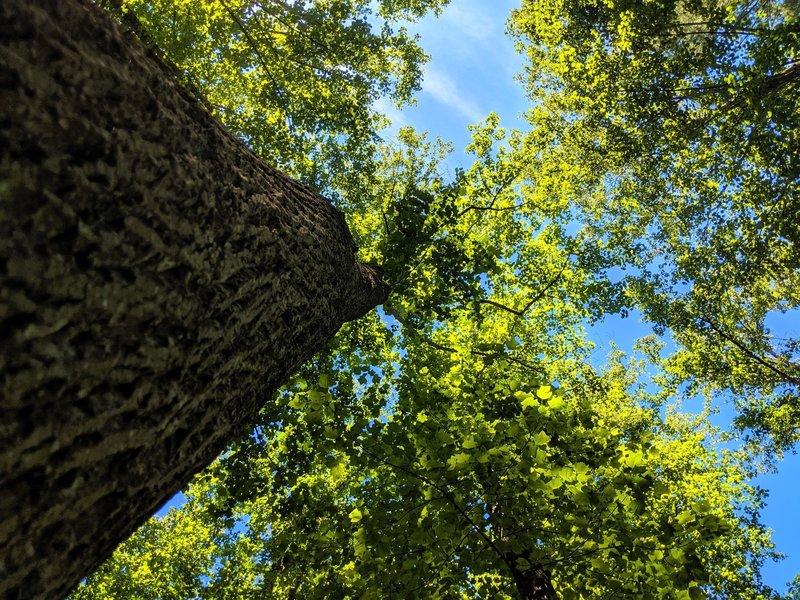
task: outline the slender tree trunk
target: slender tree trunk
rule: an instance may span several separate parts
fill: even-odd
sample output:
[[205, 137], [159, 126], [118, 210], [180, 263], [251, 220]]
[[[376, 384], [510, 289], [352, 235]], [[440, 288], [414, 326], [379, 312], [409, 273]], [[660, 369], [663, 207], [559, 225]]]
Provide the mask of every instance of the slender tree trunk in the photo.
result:
[[0, 598], [62, 597], [249, 424], [281, 384], [347, 321], [361, 316], [383, 300], [387, 292], [377, 272], [354, 261], [353, 243], [342, 216], [329, 202], [263, 163], [213, 120], [176, 82], [171, 71], [87, 0], [1, 0], [0, 13]]

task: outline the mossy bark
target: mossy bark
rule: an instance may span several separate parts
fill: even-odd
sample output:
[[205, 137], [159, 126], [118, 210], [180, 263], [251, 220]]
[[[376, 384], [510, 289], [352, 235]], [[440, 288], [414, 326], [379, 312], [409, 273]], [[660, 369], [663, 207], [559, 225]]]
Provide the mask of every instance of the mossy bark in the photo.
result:
[[207, 114], [200, 104], [177, 84], [173, 72], [87, 0], [3, 0], [0, 4], [0, 510], [0, 598], [61, 597], [235, 437], [243, 433], [280, 384], [331, 337], [345, 321], [359, 317], [384, 300], [387, 291], [374, 269], [355, 263], [353, 243], [341, 213], [325, 200], [257, 158]]

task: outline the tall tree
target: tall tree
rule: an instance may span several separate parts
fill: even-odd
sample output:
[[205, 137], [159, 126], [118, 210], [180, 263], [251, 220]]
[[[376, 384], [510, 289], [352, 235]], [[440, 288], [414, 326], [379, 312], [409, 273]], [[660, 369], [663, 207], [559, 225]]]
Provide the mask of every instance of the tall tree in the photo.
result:
[[669, 328], [680, 348], [668, 365], [676, 379], [690, 383], [691, 391], [731, 397], [739, 409], [738, 425], [780, 453], [800, 439], [800, 359], [797, 336], [786, 335], [781, 315], [800, 308], [800, 210], [800, 163], [796, 160], [800, 137], [800, 111], [796, 96], [800, 79], [800, 26], [796, 2], [789, 0], [763, 3], [746, 0], [659, 0], [647, 3], [604, 0], [525, 0], [513, 14], [512, 28], [527, 57], [526, 89], [535, 106], [528, 113], [538, 160], [566, 173], [548, 188], [571, 219], [583, 224], [581, 260], [607, 272], [615, 284], [607, 286], [608, 311], [635, 305], [660, 329]]
[[0, 454], [0, 595], [11, 598], [62, 597], [170, 496], [248, 426], [279, 385], [347, 321], [358, 318], [385, 299], [387, 290], [375, 269], [355, 262], [353, 241], [340, 210], [258, 158], [210, 117], [195, 97], [176, 84], [176, 73], [91, 3], [80, 0], [46, 3], [12, 0], [0, 5], [0, 316], [2, 320]]
[[[257, 426], [193, 481], [186, 505], [150, 522], [74, 593], [75, 598], [140, 597], [473, 597], [572, 598], [623, 597], [764, 599], [776, 597], [760, 580], [760, 565], [774, 556], [768, 532], [759, 521], [762, 493], [747, 483], [750, 465], [744, 452], [719, 448], [720, 435], [704, 415], [683, 415], [674, 404], [678, 380], [660, 374], [645, 386], [639, 378], [649, 366], [613, 357], [603, 369], [587, 366], [596, 361], [582, 331], [586, 321], [629, 306], [635, 286], [609, 278], [610, 267], [631, 264], [639, 271], [652, 266], [610, 218], [606, 240], [600, 227], [576, 233], [572, 203], [588, 214], [616, 190], [615, 167], [658, 165], [658, 160], [636, 160], [649, 146], [605, 143], [619, 133], [600, 114], [602, 85], [585, 99], [599, 102], [581, 114], [580, 77], [568, 89], [554, 78], [531, 109], [532, 132], [504, 132], [494, 114], [473, 130], [474, 165], [448, 179], [439, 173], [446, 147], [404, 128], [396, 145], [380, 147], [374, 166], [337, 181], [363, 256], [382, 264], [395, 293], [383, 310], [349, 325], [263, 409]], [[573, 6], [559, 3], [532, 12], [527, 2], [519, 18], [570, 23], [559, 15]], [[663, 346], [647, 339], [638, 346], [650, 363], [660, 363]], [[596, 65], [615, 34], [600, 30], [590, 62]], [[567, 53], [552, 56], [556, 76], [574, 67]], [[649, 205], [638, 199], [618, 211], [633, 218]], [[662, 239], [646, 227], [630, 233], [656, 245]], [[597, 14], [595, 5], [578, 4], [578, 23]], [[698, 372], [710, 390], [726, 381]], [[670, 172], [650, 169], [655, 188]], [[635, 140], [638, 128], [621, 128]], [[670, 217], [670, 206], [652, 215]], [[681, 304], [668, 295], [667, 309]], [[664, 137], [650, 129], [651, 142]]]
[[[715, 430], [703, 419], [665, 410], [673, 389], [647, 389], [636, 382], [643, 365], [614, 358], [603, 372], [587, 366], [592, 350], [579, 331], [588, 311], [570, 298], [593, 280], [559, 244], [561, 238], [533, 201], [521, 208], [517, 196], [521, 135], [497, 148], [498, 131], [486, 126], [475, 130], [476, 164], [448, 184], [437, 173], [444, 148], [404, 129], [400, 145], [385, 148], [380, 168], [368, 174], [373, 196], [353, 227], [367, 253], [386, 253], [386, 275], [396, 285], [383, 322], [376, 314], [344, 327], [337, 338], [284, 388], [278, 403], [264, 408], [258, 427], [192, 483], [187, 504], [143, 528], [73, 594], [76, 600], [138, 595], [151, 598], [225, 597], [579, 598], [620, 597], [767, 599], [771, 592], [759, 582], [759, 566], [772, 556], [768, 533], [758, 521], [759, 492], [744, 482], [747, 472], [739, 454], [714, 450]], [[642, 343], [641, 352], [658, 355], [657, 343]]]

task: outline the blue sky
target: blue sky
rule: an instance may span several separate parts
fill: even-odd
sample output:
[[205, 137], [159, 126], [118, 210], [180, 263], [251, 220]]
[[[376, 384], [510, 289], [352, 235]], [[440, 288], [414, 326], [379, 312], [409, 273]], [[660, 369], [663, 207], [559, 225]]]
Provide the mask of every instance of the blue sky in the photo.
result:
[[[506, 0], [454, 0], [439, 19], [425, 19], [411, 29], [421, 36], [422, 45], [431, 58], [425, 69], [425, 80], [416, 105], [399, 111], [384, 103], [379, 106], [394, 121], [394, 127], [409, 125], [453, 143], [456, 151], [448, 164], [448, 168], [467, 167], [471, 161], [461, 152], [471, 139], [467, 125], [481, 120], [492, 111], [499, 113], [503, 125], [525, 127], [518, 115], [528, 107], [520, 85], [514, 78], [524, 62], [516, 53], [512, 41], [504, 34], [506, 20], [510, 10], [520, 3]], [[782, 593], [800, 568], [800, 455], [789, 455], [779, 466], [778, 473], [759, 476], [755, 482], [769, 491], [767, 505], [762, 514], [764, 522], [773, 529], [777, 549], [788, 556], [784, 561], [766, 566], [763, 571], [765, 582]], [[650, 331], [633, 317], [592, 328], [590, 335], [600, 352], [608, 352], [612, 342], [623, 348], [629, 348], [635, 338]], [[792, 320], [792, 329], [800, 329], [800, 318]]]
[[466, 126], [480, 121], [493, 111], [501, 115], [503, 126], [522, 126], [523, 122], [518, 116], [528, 105], [521, 88], [513, 79], [523, 65], [522, 58], [515, 52], [513, 42], [504, 34], [506, 17], [515, 3], [506, 0], [454, 0], [439, 19], [427, 18], [411, 27], [411, 31], [420, 35], [423, 49], [432, 57], [425, 67], [423, 87], [416, 105], [397, 111], [385, 101], [379, 102], [378, 107], [392, 119], [395, 126], [411, 125], [453, 143], [456, 151], [449, 163], [450, 167], [467, 167], [472, 162], [461, 152], [471, 139]]

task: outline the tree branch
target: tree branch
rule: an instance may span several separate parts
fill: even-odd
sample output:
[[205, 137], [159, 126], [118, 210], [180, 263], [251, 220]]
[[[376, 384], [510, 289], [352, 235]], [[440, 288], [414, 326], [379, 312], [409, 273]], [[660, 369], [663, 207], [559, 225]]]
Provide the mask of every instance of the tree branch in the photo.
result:
[[519, 317], [522, 317], [531, 307], [534, 304], [542, 298], [543, 298], [546, 293], [558, 280], [566, 267], [562, 267], [558, 274], [546, 284], [544, 288], [535, 296], [520, 310], [511, 308], [489, 299], [478, 300], [479, 303], [491, 305], [506, 311]]
[[772, 371], [784, 380], [796, 385], [800, 385], [800, 380], [786, 373], [761, 357], [733, 337], [726, 333], [705, 316], [701, 316], [701, 320], [707, 324], [711, 329], [724, 339], [735, 346], [754, 361]]
[[267, 63], [260, 50], [258, 45], [249, 33], [248, 29], [243, 23], [236, 13], [232, 10], [224, 0], [220, 0], [221, 4], [231, 17], [240, 29], [255, 53], [259, 61], [267, 76], [271, 82], [277, 98], [283, 109], [284, 114], [291, 133], [294, 134], [294, 128], [291, 116], [281, 90], [276, 80], [269, 69]]

